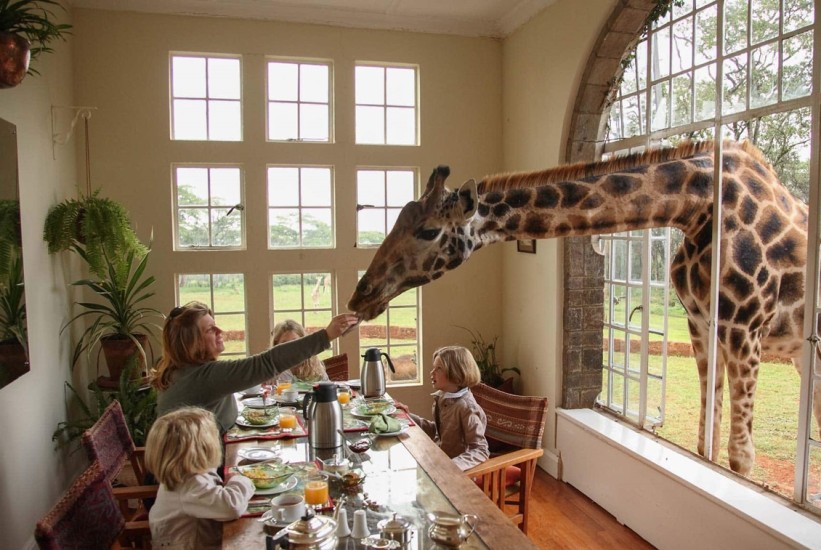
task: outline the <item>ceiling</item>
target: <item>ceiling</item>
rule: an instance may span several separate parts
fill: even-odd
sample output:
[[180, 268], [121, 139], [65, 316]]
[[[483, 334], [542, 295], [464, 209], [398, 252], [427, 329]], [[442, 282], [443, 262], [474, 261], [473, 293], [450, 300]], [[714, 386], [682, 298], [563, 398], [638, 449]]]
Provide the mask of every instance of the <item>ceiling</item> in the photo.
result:
[[426, 32], [430, 33], [503, 38], [556, 0], [70, 0], [73, 7], [182, 15], [265, 19], [364, 28]]

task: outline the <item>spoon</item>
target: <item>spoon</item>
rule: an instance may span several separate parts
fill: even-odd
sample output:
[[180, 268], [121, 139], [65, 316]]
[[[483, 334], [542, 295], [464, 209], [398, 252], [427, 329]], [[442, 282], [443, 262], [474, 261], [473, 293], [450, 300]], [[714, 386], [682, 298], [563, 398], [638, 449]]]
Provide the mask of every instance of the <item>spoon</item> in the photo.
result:
[[341, 429], [336, 430], [338, 431], [342, 438], [342, 445], [345, 452], [348, 460], [355, 460], [355, 456], [353, 452], [349, 449], [346, 437], [344, 431]]

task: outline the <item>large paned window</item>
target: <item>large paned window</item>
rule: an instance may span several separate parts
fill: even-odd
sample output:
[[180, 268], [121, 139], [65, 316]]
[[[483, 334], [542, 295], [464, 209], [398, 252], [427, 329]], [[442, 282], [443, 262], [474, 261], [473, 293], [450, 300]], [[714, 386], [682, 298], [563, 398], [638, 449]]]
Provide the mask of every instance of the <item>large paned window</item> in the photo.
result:
[[268, 166], [268, 240], [270, 249], [287, 248], [327, 248], [334, 246], [332, 183], [332, 171], [331, 167], [309, 166]]
[[174, 180], [175, 246], [176, 250], [205, 249], [238, 249], [244, 247], [244, 205], [242, 178], [242, 169], [237, 166], [176, 165], [173, 170]]
[[245, 279], [244, 274], [178, 274], [177, 279], [178, 303], [183, 305], [194, 300], [208, 305], [214, 313], [214, 318], [217, 326], [223, 330], [223, 338], [225, 349], [220, 358], [244, 357], [248, 354], [247, 341], [247, 329]]
[[240, 59], [236, 57], [174, 54], [171, 57], [171, 88], [172, 140], [242, 141], [241, 66]]
[[330, 100], [331, 88], [331, 65], [327, 62], [300, 62], [280, 60], [271, 60], [267, 66], [267, 101], [268, 115], [267, 136], [270, 141], [292, 141], [325, 142], [331, 141], [332, 104]]
[[417, 71], [416, 67], [402, 66], [368, 65], [356, 65], [355, 74], [356, 133], [356, 144], [418, 145], [417, 118]]
[[[314, 273], [279, 273], [272, 276], [272, 310], [271, 329], [278, 323], [290, 319], [297, 321], [303, 326], [308, 334], [325, 328], [333, 316], [333, 310], [335, 301], [334, 292], [334, 286], [331, 273], [327, 272], [318, 272]], [[327, 351], [322, 354], [323, 358], [332, 355], [331, 351]], [[336, 341], [331, 344], [336, 348]]]
[[392, 169], [363, 168], [357, 171], [357, 245], [379, 245], [394, 225], [399, 213], [404, 205], [413, 200], [416, 176], [416, 171], [409, 169], [402, 170]]
[[[378, 348], [390, 356], [396, 371], [392, 373], [386, 364], [387, 384], [397, 386], [402, 385], [417, 384], [421, 382], [422, 364], [420, 360], [421, 348], [419, 337], [421, 327], [419, 318], [421, 289], [415, 288], [406, 291], [392, 300], [385, 312], [370, 321], [362, 322], [359, 327], [361, 356], [369, 348]], [[360, 278], [365, 272], [359, 272]]]
[[[820, 185], [812, 174], [819, 146], [811, 141], [818, 132], [819, 91], [814, 60], [820, 58], [815, 41], [815, 3], [811, 0], [686, 0], [674, 3], [671, 12], [659, 20], [639, 42], [624, 71], [617, 96], [610, 110], [605, 154], [621, 154], [663, 144], [674, 144], [684, 139], [712, 138], [718, 132], [722, 138], [751, 140], [773, 166], [781, 181], [798, 199], [809, 203], [812, 189]], [[815, 512], [821, 512], [817, 496], [821, 491], [821, 442], [817, 439], [818, 427], [809, 407], [798, 407], [802, 399], [807, 402], [812, 387], [821, 387], [821, 371], [811, 351], [805, 382], [785, 357], [764, 356], [759, 370], [753, 429], [757, 459], [750, 478]], [[601, 404], [631, 420], [664, 417], [664, 421], [638, 423], [683, 447], [695, 451], [698, 430], [699, 384], [694, 358], [669, 356], [662, 384], [651, 367], [639, 370], [624, 369], [631, 356], [613, 362], [613, 340], [605, 353], [604, 388]], [[630, 297], [611, 283], [629, 279], [633, 258], [625, 247], [623, 260], [614, 246], [608, 269], [608, 290], [605, 294], [606, 323], [623, 325], [630, 333]], [[670, 346], [688, 343], [686, 321], [677, 299], [670, 298], [666, 330]], [[818, 235], [809, 235], [809, 280], [817, 282]], [[722, 450], [714, 460], [726, 466], [726, 435], [729, 429], [729, 398], [724, 399]], [[804, 315], [813, 320], [821, 309], [821, 302], [816, 298]], [[819, 214], [819, 205], [810, 205], [810, 229]], [[613, 236], [613, 242], [628, 242], [637, 236], [633, 232], [625, 236]], [[813, 283], [806, 294], [809, 303], [819, 295]], [[629, 384], [621, 382], [618, 372], [634, 373]], [[644, 270], [654, 283], [670, 279]], [[669, 289], [659, 293], [656, 302], [675, 295]], [[682, 234], [672, 231], [672, 254]], [[660, 385], [664, 393], [661, 403], [654, 398]], [[634, 399], [641, 392], [650, 398]]]

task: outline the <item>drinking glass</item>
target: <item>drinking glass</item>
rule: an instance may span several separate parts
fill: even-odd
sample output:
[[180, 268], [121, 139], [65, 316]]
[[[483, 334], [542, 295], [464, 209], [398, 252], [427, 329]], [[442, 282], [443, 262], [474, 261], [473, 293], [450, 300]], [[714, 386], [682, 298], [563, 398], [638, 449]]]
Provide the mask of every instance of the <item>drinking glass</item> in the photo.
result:
[[338, 392], [337, 396], [339, 402], [342, 407], [347, 407], [350, 401], [351, 397], [350, 388], [346, 385], [339, 385], [338, 388]]
[[278, 382], [276, 386], [276, 393], [277, 395], [281, 395], [284, 390], [289, 389], [294, 385], [290, 382]]
[[293, 431], [297, 427], [296, 408], [294, 407], [279, 407], [279, 426], [282, 432], [289, 433]]
[[307, 479], [304, 485], [304, 494], [306, 505], [314, 506], [316, 511], [323, 506], [329, 501], [329, 488], [327, 479], [318, 476], [316, 477], [312, 477]]

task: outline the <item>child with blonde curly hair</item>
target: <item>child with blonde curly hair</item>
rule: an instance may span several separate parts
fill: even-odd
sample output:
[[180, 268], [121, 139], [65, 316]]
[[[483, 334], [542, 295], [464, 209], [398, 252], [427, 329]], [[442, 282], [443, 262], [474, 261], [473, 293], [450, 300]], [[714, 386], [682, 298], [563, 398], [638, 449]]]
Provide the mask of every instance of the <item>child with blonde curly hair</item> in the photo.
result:
[[149, 513], [149, 520], [153, 549], [182, 550], [221, 548], [222, 522], [238, 518], [246, 509], [255, 489], [251, 480], [241, 475], [234, 475], [225, 485], [216, 472], [222, 461], [222, 448], [217, 424], [213, 413], [199, 407], [183, 407], [160, 417], [154, 422], [147, 437], [145, 455], [146, 468], [152, 473], [160, 484], [156, 500]]

